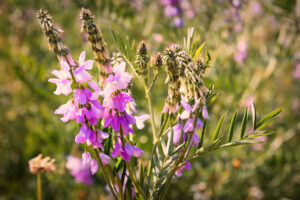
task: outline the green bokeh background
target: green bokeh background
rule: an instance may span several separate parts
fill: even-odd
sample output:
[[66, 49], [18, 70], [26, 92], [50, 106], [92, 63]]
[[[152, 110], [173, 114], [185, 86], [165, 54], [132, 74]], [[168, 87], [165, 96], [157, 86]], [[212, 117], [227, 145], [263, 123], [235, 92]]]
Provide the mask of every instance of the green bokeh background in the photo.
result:
[[[197, 14], [191, 19], [184, 18], [183, 28], [172, 27], [170, 19], [164, 16], [163, 11], [164, 7], [157, 1], [104, 0], [100, 1], [75, 0], [47, 1], [29, 0], [25, 1], [11, 0], [2, 0], [0, 4], [0, 159], [0, 200], [13, 199], [36, 199], [36, 176], [29, 173], [28, 160], [40, 153], [56, 158], [57, 172], [43, 175], [43, 199], [107, 199], [109, 195], [105, 188], [105, 182], [99, 171], [94, 178], [95, 185], [89, 186], [75, 183], [65, 166], [67, 155], [72, 154], [79, 157], [83, 147], [74, 144], [74, 137], [78, 131], [76, 124], [71, 122], [64, 124], [53, 113], [56, 108], [67, 100], [66, 97], [54, 95], [55, 86], [47, 81], [52, 76], [51, 71], [59, 67], [57, 59], [49, 49], [34, 13], [40, 8], [48, 9], [56, 24], [64, 30], [63, 41], [70, 49], [74, 59], [78, 57], [81, 51], [87, 51], [87, 58], [92, 59], [92, 53], [84, 35], [80, 31], [79, 13], [82, 6], [90, 8], [95, 15], [95, 20], [102, 31], [110, 52], [118, 50], [111, 33], [112, 29], [123, 38], [137, 41], [146, 40], [151, 54], [162, 50], [171, 43], [182, 43], [188, 27], [194, 26], [198, 40], [206, 43], [206, 48], [210, 50], [213, 60], [212, 68], [208, 69], [205, 81], [207, 85], [214, 84], [218, 95], [216, 100], [208, 107], [211, 118], [207, 129], [212, 131], [222, 113], [226, 112], [231, 117], [236, 108], [243, 108], [248, 98], [254, 97], [259, 117], [279, 107], [284, 109], [276, 121], [270, 127], [278, 133], [268, 137], [267, 142], [261, 150], [257, 151], [250, 147], [239, 147], [207, 155], [192, 163], [192, 170], [183, 172], [183, 177], [174, 180], [166, 199], [300, 199], [300, 150], [299, 146], [300, 122], [300, 79], [293, 78], [293, 72], [296, 67], [296, 54], [300, 47], [299, 26], [300, 19], [296, 11], [300, 3], [294, 0], [277, 0], [255, 1], [261, 5], [262, 13], [255, 15], [251, 6], [253, 1], [245, 1], [240, 11], [243, 29], [239, 32], [231, 31], [235, 23], [228, 11], [232, 11], [233, 7], [227, 0], [222, 3], [215, 1], [190, 1]], [[156, 121], [160, 121], [160, 114], [166, 95], [165, 74], [162, 70], [155, 86], [153, 100]], [[133, 95], [140, 113], [148, 113], [143, 89], [134, 78]], [[137, 131], [136, 137], [145, 151], [150, 151], [152, 140], [149, 121], [143, 131]], [[241, 39], [248, 43], [247, 59], [241, 64], [236, 63], [233, 59], [237, 44]], [[160, 42], [155, 40], [155, 34], [160, 34], [164, 39]], [[238, 159], [240, 166], [233, 165]], [[98, 74], [95, 67], [93, 74]], [[241, 121], [242, 113], [237, 118]], [[225, 122], [229, 123], [230, 117]]]

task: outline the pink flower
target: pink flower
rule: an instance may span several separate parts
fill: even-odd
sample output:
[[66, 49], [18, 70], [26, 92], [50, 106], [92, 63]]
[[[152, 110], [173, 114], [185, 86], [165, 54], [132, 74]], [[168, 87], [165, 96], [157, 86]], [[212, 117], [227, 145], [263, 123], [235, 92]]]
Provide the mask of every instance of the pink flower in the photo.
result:
[[[53, 83], [57, 85], [57, 88], [55, 92], [54, 93], [55, 95], [59, 95], [62, 94], [66, 96], [70, 94], [72, 92], [72, 88], [71, 87], [72, 82], [73, 81], [69, 80], [70, 76], [69, 72], [65, 70], [59, 70], [61, 71], [55, 70], [54, 71], [53, 69], [52, 74], [56, 76], [58, 78], [53, 78], [49, 79], [49, 82]], [[66, 67], [67, 64], [63, 62], [61, 65]]]
[[60, 119], [64, 122], [68, 122], [67, 121], [76, 119], [77, 108], [76, 107], [72, 102], [70, 99], [66, 104], [61, 105], [58, 109], [56, 109], [54, 113], [57, 114], [61, 114], [64, 116]]
[[92, 81], [90, 81], [89, 83], [88, 81], [88, 85], [94, 90], [94, 92], [90, 98], [92, 100], [98, 100], [99, 97], [101, 93], [101, 90], [96, 82]]
[[73, 156], [69, 155], [67, 158], [67, 161], [66, 168], [70, 170], [71, 174], [75, 179], [75, 182], [81, 183], [89, 185], [93, 183], [93, 180], [91, 176], [91, 172], [88, 166], [84, 166], [82, 163], [81, 159], [77, 158]]
[[135, 117], [136, 123], [137, 128], [139, 129], [143, 129], [144, 127], [144, 121], [150, 118], [151, 117], [147, 114], [142, 114], [144, 115], [140, 115]]
[[79, 66], [75, 69], [74, 74], [75, 77], [77, 82], [84, 83], [85, 81], [89, 81], [92, 77], [86, 70], [88, 70], [92, 69], [93, 65], [93, 61], [91, 60], [89, 60], [85, 61], [85, 58], [86, 54], [84, 50], [80, 55], [78, 63], [79, 63]]
[[92, 158], [91, 157], [90, 153], [89, 152], [86, 152], [82, 153], [82, 165], [87, 167], [88, 166], [90, 167], [92, 175], [93, 175], [97, 172], [98, 168], [98, 165], [96, 160]]
[[104, 166], [108, 164], [110, 161], [110, 157], [105, 154], [101, 152], [100, 154], [100, 158], [102, 162], [102, 163]]
[[181, 175], [182, 177], [182, 172], [184, 169], [189, 170], [191, 169], [191, 165], [190, 162], [187, 162], [187, 163], [175, 172], [176, 176], [180, 177]]
[[122, 156], [123, 160], [126, 162], [130, 161], [131, 157], [132, 156], [136, 157], [140, 157], [142, 153], [143, 155], [144, 153], [144, 151], [133, 145], [134, 146], [132, 146], [127, 143], [124, 144], [124, 147], [121, 146], [121, 142], [119, 140], [115, 142], [115, 147], [112, 153], [111, 154], [112, 157], [121, 156]]

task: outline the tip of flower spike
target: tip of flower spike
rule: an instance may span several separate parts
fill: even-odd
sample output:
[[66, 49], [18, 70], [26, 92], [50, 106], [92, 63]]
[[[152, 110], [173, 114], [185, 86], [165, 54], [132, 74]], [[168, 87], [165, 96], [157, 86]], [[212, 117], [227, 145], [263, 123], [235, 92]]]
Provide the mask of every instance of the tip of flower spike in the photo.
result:
[[137, 48], [137, 53], [143, 55], [147, 54], [147, 47], [145, 41], [144, 40], [140, 42]]
[[89, 9], [83, 8], [82, 7], [80, 14], [80, 18], [83, 20], [90, 20], [94, 18], [94, 17]]
[[42, 29], [47, 30], [49, 30], [53, 22], [52, 18], [48, 13], [48, 11], [44, 9], [40, 9], [36, 14], [38, 19], [39, 19], [39, 22], [42, 28]]

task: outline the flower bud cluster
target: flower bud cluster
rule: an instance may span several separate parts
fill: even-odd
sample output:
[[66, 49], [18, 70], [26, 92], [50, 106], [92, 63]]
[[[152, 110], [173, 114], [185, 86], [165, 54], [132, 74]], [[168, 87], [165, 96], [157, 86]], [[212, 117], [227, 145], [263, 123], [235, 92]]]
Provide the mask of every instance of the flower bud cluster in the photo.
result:
[[152, 68], [153, 66], [155, 71], [157, 74], [163, 64], [162, 56], [161, 53], [156, 53], [155, 55], [151, 57], [151, 61], [150, 61]]
[[141, 41], [138, 46], [137, 48], [135, 64], [136, 64], [136, 70], [137, 74], [145, 78], [147, 77], [148, 73], [148, 64], [149, 60], [147, 47], [144, 41]]
[[[202, 80], [203, 75], [205, 68], [201, 60], [198, 60], [194, 63], [188, 53], [184, 51], [180, 45], [176, 44], [173, 44], [164, 51], [163, 60], [166, 67], [168, 88], [168, 95], [163, 112], [177, 113], [177, 119], [179, 123], [172, 127], [172, 131], [170, 131], [169, 136], [173, 133], [173, 145], [179, 145], [183, 143], [188, 143], [188, 149], [192, 146], [198, 146], [199, 142], [199, 137], [196, 133], [196, 130], [203, 127], [203, 123], [199, 115], [202, 111], [202, 116], [205, 120], [209, 118], [205, 103], [205, 94], [207, 90]], [[176, 173], [177, 176], [181, 176], [182, 170], [191, 168], [189, 161], [179, 169]], [[183, 109], [178, 109], [180, 105]]]

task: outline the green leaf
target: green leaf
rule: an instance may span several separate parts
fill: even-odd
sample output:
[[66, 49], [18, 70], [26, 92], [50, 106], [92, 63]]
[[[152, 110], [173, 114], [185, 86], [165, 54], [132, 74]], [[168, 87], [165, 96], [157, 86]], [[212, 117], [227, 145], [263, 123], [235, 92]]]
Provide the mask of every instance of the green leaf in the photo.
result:
[[238, 110], [236, 110], [231, 120], [229, 131], [228, 138], [228, 142], [231, 142], [232, 140], [233, 135], [235, 127], [235, 124], [237, 116]]
[[198, 48], [196, 51], [195, 56], [194, 54], [193, 60], [195, 61], [197, 58], [202, 56], [202, 53], [201, 53], [205, 45], [205, 43], [202, 43]]
[[144, 184], [145, 172], [144, 166], [142, 162], [141, 161], [139, 168], [139, 183], [141, 186], [142, 188]]
[[220, 130], [222, 126], [224, 119], [226, 115], [226, 113], [224, 113], [221, 117], [219, 121], [216, 129], [213, 135], [211, 142], [213, 142], [218, 138]]
[[241, 126], [240, 138], [243, 138], [245, 133], [247, 124], [248, 116], [248, 107], [246, 107], [245, 110]]
[[198, 149], [202, 147], [204, 138], [204, 134], [206, 126], [206, 120], [205, 120], [203, 125], [200, 137], [198, 147]]
[[261, 120], [256, 124], [255, 129], [256, 130], [257, 130], [262, 127], [265, 123], [269, 122], [269, 123], [274, 120], [274, 119], [281, 111], [281, 109], [277, 109], [267, 115]]
[[104, 146], [104, 150], [105, 154], [109, 155], [110, 153], [110, 149], [112, 141], [112, 136], [110, 135], [108, 139], [106, 139]]
[[123, 162], [121, 161], [123, 161], [122, 157], [119, 157], [118, 160], [115, 165], [114, 168], [114, 169], [117, 173], [121, 167]]
[[264, 130], [266, 131], [256, 131], [247, 135], [245, 138], [250, 139], [263, 136], [268, 135], [275, 133], [274, 131]]
[[208, 50], [206, 50], [205, 56], [206, 54], [205, 61], [206, 65], [209, 65], [211, 61], [211, 56]]
[[242, 145], [251, 145], [265, 143], [260, 141], [254, 140], [240, 140], [238, 141], [224, 144], [219, 147], [219, 149], [230, 147]]
[[251, 107], [252, 115], [253, 129], [254, 130], [255, 130], [255, 126], [257, 121], [256, 114], [256, 108], [254, 102]]
[[173, 127], [171, 130], [171, 133], [169, 137], [168, 138], [167, 147], [168, 151], [168, 155], [170, 155], [172, 151], [173, 145], [173, 135], [174, 137]]

